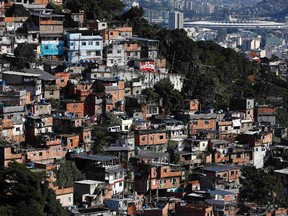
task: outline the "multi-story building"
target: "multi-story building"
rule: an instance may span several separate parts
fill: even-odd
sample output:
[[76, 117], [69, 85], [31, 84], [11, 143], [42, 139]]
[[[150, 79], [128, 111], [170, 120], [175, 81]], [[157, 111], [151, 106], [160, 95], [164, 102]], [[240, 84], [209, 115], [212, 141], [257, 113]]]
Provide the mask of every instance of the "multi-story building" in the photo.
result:
[[134, 189], [138, 192], [145, 193], [149, 191], [151, 195], [151, 193], [156, 193], [156, 196], [158, 196], [158, 192], [166, 192], [167, 189], [172, 188], [176, 188], [180, 187], [180, 183], [182, 176], [182, 172], [181, 167], [169, 164], [170, 163], [164, 163], [160, 162], [167, 156], [165, 153], [153, 153], [148, 151], [144, 154], [140, 153], [132, 158], [131, 160], [134, 172]]
[[210, 196], [210, 199], [207, 199], [205, 200], [207, 204], [212, 205], [214, 212], [220, 214], [231, 215], [235, 215], [237, 208], [237, 197], [235, 193], [223, 190], [213, 190], [209, 192]]
[[125, 56], [125, 44], [122, 42], [117, 40], [113, 42], [106, 46], [105, 51], [105, 56], [106, 66], [111, 67], [125, 66], [126, 65]]
[[183, 29], [183, 25], [184, 17], [183, 13], [179, 11], [173, 11], [169, 13], [169, 29], [173, 30], [176, 29]]
[[90, 30], [78, 30], [76, 31], [71, 31], [67, 32], [67, 40], [68, 56], [68, 60], [70, 63], [89, 62], [96, 62], [100, 63], [102, 61], [103, 43], [103, 39], [98, 32]]
[[147, 150], [152, 149], [159, 152], [165, 152], [165, 151], [167, 148], [167, 143], [168, 141], [166, 131], [162, 130], [138, 130], [134, 132], [135, 145], [138, 150]]
[[126, 175], [126, 169], [122, 168], [121, 168], [118, 157], [107, 155], [98, 155], [100, 154], [90, 155], [85, 153], [82, 153], [78, 154], [73, 154], [72, 156], [75, 160], [79, 168], [81, 167], [84, 172], [85, 172], [88, 179], [100, 181], [104, 181], [109, 184], [109, 190], [110, 190], [115, 194], [122, 193], [124, 189], [124, 179]]
[[56, 14], [52, 14], [53, 10], [45, 9], [45, 10], [38, 12], [33, 12], [31, 16], [32, 20], [36, 25], [38, 28], [40, 34], [41, 40], [41, 50], [40, 57], [45, 58], [51, 59], [52, 60], [59, 59], [63, 58], [65, 49], [64, 45], [63, 28], [63, 23], [64, 15]]
[[31, 73], [27, 73], [12, 71], [5, 71], [3, 72], [2, 73], [2, 78], [5, 82], [8, 85], [15, 89], [20, 90], [26, 89], [27, 90], [25, 91], [30, 93], [31, 101], [39, 101], [42, 97], [42, 83], [40, 77], [42, 75]]
[[227, 181], [234, 182], [239, 182], [239, 180], [241, 173], [240, 167], [236, 166], [229, 166], [225, 165], [227, 166], [217, 166], [205, 167], [202, 169], [204, 174], [205, 173], [208, 176], [216, 177], [221, 178]]
[[138, 45], [141, 46], [141, 53], [140, 58], [146, 58], [155, 60], [158, 56], [159, 40], [155, 40], [151, 39], [136, 37], [130, 37], [126, 39], [131, 42], [137, 42]]
[[[23, 106], [6, 106], [3, 104], [1, 104], [0, 109], [0, 114], [5, 127], [6, 131], [7, 134], [4, 134], [4, 138], [6, 136], [9, 141], [16, 142], [20, 143], [25, 141], [24, 130], [24, 123], [25, 107]], [[11, 128], [13, 130], [12, 131], [7, 129]], [[13, 135], [10, 138], [9, 135]], [[13, 124], [13, 128], [12, 125], [10, 125]]]
[[124, 81], [119, 77], [112, 77], [108, 78], [97, 78], [95, 84], [95, 88], [96, 92], [101, 93], [106, 93], [104, 94], [111, 96], [106, 98], [105, 102], [106, 106], [105, 111], [109, 111], [113, 109], [122, 110], [124, 110], [124, 106], [125, 90]]

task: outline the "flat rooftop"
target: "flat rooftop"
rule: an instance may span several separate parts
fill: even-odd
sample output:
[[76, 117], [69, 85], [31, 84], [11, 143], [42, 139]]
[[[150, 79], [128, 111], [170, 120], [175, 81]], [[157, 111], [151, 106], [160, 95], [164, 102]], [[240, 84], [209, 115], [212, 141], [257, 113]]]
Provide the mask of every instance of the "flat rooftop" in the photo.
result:
[[74, 183], [79, 184], [89, 185], [100, 184], [105, 184], [105, 182], [103, 181], [87, 180], [83, 180], [79, 181], [75, 181]]

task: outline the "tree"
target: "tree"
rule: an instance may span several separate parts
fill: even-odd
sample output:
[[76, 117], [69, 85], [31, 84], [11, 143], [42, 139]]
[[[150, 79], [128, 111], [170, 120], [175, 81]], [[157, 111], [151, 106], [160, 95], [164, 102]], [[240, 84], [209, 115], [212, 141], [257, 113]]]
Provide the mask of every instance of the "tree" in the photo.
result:
[[144, 15], [144, 9], [140, 7], [131, 7], [127, 12], [123, 14], [119, 17], [116, 19], [124, 21], [128, 21], [129, 25], [133, 28], [133, 34], [138, 36], [141, 37], [154, 38], [156, 34], [156, 28], [155, 28], [149, 24], [149, 22], [143, 17]]
[[101, 131], [97, 131], [96, 134], [96, 139], [94, 144], [93, 151], [95, 153], [99, 153], [103, 152], [105, 146], [106, 147], [108, 144], [108, 138], [105, 132]]
[[34, 50], [34, 46], [30, 44], [26, 43], [20, 43], [20, 45], [19, 43], [14, 51], [14, 53], [16, 60], [17, 61], [13, 62], [13, 65], [11, 66], [17, 69], [29, 68], [31, 63], [34, 63], [36, 60], [36, 54]]
[[177, 142], [174, 143], [174, 142], [170, 140], [171, 141], [168, 141], [167, 151], [169, 154], [170, 158], [170, 162], [174, 164], [178, 164], [180, 159], [180, 155], [178, 154], [177, 153]]
[[[64, 216], [68, 215], [66, 211], [61, 207], [60, 203], [56, 200], [55, 193], [50, 189], [48, 189], [48, 184], [43, 181], [43, 173], [33, 173], [22, 164], [20, 164], [13, 162], [15, 163], [10, 163], [8, 167], [1, 170], [0, 175], [0, 206], [5, 206], [0, 209], [0, 211], [9, 213], [6, 215], [9, 215], [12, 210], [12, 215], [19, 216], [24, 216], [28, 215], [37, 216], [48, 215], [55, 216], [57, 215]], [[57, 214], [50, 214], [50, 212], [57, 212]], [[51, 206], [51, 202], [55, 204]]]
[[273, 173], [268, 173], [263, 169], [257, 169], [252, 166], [244, 166], [242, 169], [242, 174], [243, 178], [240, 183], [242, 184], [240, 191], [240, 199], [242, 203], [249, 202], [254, 202], [260, 206], [263, 207], [263, 206], [267, 207], [271, 205], [276, 205], [279, 207], [284, 207], [286, 204], [286, 200], [283, 186], [277, 183], [277, 181]]
[[173, 83], [172, 85], [171, 81], [167, 78], [161, 80], [154, 85], [155, 92], [163, 99], [163, 107], [167, 113], [170, 113], [171, 110], [175, 110], [180, 109], [183, 103], [183, 97], [179, 91], [175, 89], [174, 88]]
[[62, 188], [68, 187], [72, 187], [74, 185], [74, 181], [82, 180], [85, 178], [84, 174], [81, 173], [76, 166], [73, 161], [62, 160], [60, 163], [60, 168], [57, 172], [56, 170], [57, 180], [57, 185]]
[[124, 9], [124, 5], [121, 1], [117, 0], [84, 0], [86, 1], [78, 0], [69, 0], [65, 3], [65, 7], [69, 9], [73, 12], [79, 12], [79, 10], [84, 10], [85, 15], [86, 19], [94, 20], [98, 19], [99, 20], [106, 19], [110, 20]]
[[152, 88], [147, 88], [143, 90], [142, 90], [141, 94], [145, 96], [146, 96], [146, 100], [149, 104], [149, 102], [155, 102], [158, 98], [159, 100], [159, 96], [156, 92], [155, 93], [153, 88]]

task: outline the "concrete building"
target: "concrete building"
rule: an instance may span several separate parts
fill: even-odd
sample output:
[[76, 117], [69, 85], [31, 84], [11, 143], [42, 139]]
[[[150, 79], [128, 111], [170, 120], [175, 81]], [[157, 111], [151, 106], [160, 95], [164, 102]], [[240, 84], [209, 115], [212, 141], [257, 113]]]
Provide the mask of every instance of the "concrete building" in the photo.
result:
[[76, 31], [71, 31], [67, 33], [67, 38], [68, 56], [68, 60], [70, 63], [89, 62], [98, 62], [102, 61], [102, 56], [103, 44], [102, 39], [103, 39], [98, 33], [98, 32], [90, 30], [78, 30]]
[[169, 29], [173, 30], [176, 29], [182, 29], [183, 27], [183, 22], [184, 16], [182, 12], [176, 11], [174, 11], [169, 13]]

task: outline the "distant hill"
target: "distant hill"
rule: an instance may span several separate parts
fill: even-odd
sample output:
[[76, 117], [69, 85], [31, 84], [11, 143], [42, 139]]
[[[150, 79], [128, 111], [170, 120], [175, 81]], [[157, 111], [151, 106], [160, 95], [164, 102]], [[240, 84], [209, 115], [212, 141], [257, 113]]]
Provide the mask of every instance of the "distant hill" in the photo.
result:
[[259, 15], [272, 17], [280, 19], [282, 19], [288, 16], [288, 7], [287, 0], [263, 0], [262, 2], [258, 3], [258, 7]]

